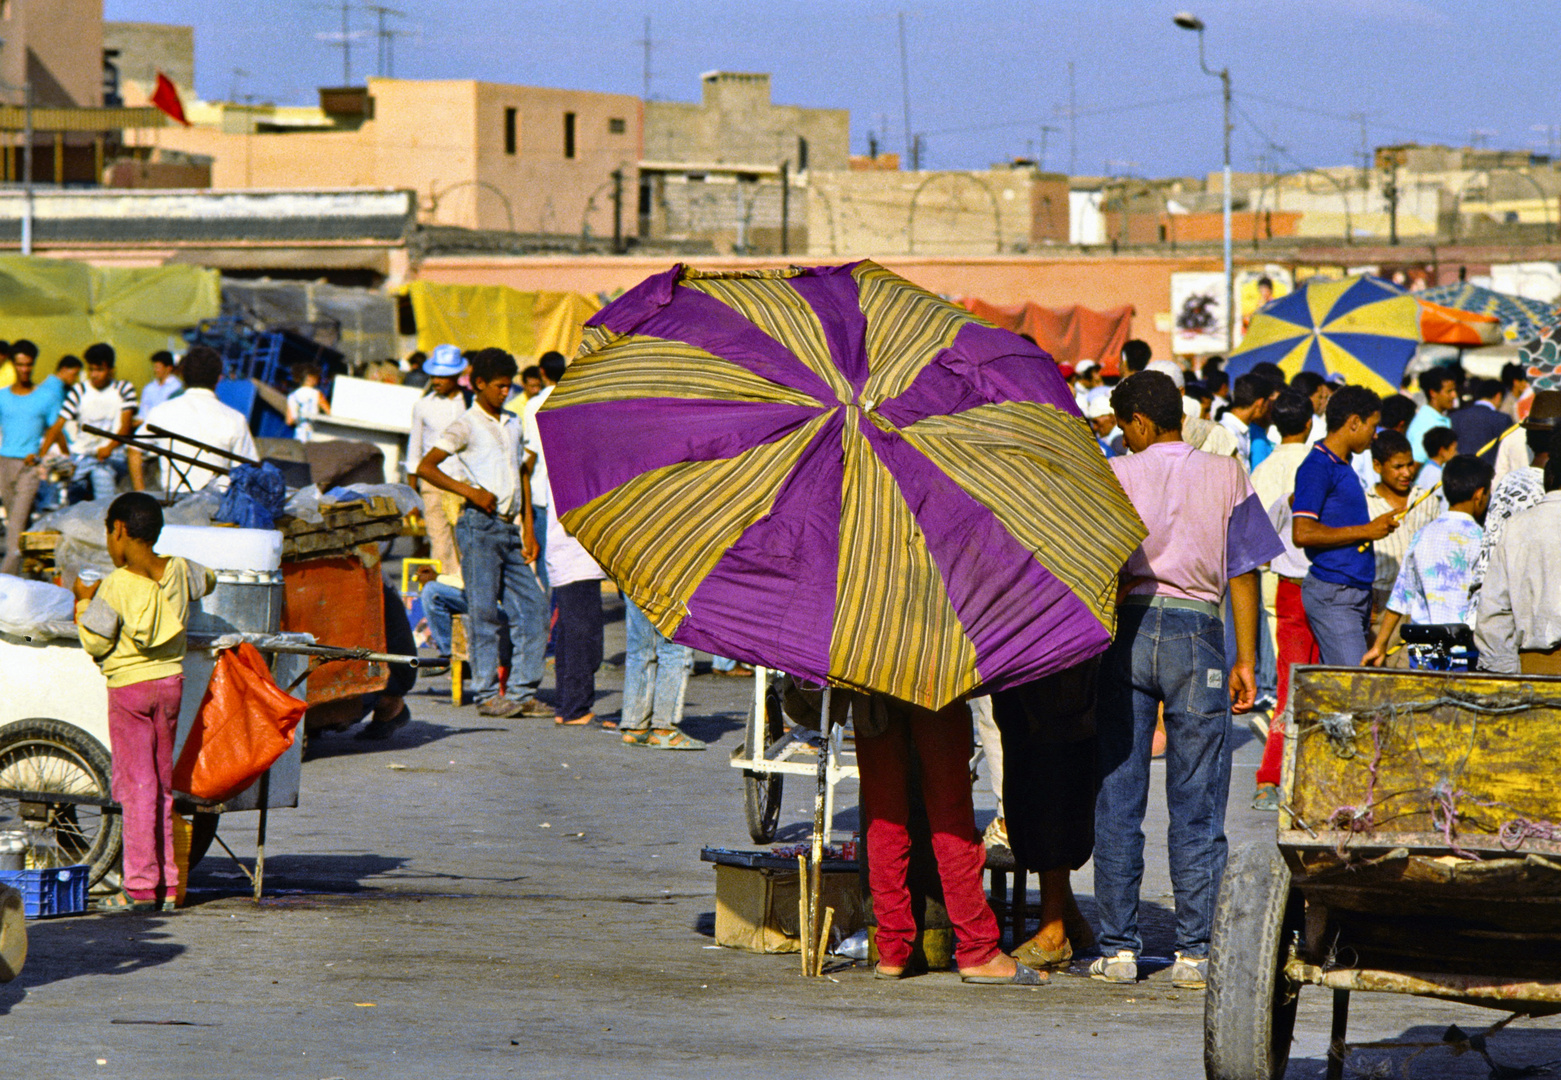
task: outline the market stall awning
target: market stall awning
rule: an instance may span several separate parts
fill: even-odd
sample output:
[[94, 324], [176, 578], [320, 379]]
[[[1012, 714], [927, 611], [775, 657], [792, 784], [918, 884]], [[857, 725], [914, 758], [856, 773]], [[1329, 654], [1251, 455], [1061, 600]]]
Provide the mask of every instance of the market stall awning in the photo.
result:
[[525, 364], [551, 349], [571, 358], [579, 346], [584, 322], [602, 306], [595, 297], [565, 292], [523, 292], [503, 285], [468, 285], [415, 281], [405, 287], [417, 325], [417, 347], [427, 352], [441, 344], [452, 344], [464, 350], [499, 346]]
[[1130, 304], [1100, 312], [1078, 305], [1060, 308], [1050, 308], [1028, 302], [1015, 306], [995, 305], [979, 299], [966, 297], [958, 301], [972, 314], [1001, 328], [1028, 335], [1057, 361], [1076, 364], [1084, 359], [1100, 362], [1106, 375], [1117, 373], [1122, 347], [1131, 335], [1134, 309]]

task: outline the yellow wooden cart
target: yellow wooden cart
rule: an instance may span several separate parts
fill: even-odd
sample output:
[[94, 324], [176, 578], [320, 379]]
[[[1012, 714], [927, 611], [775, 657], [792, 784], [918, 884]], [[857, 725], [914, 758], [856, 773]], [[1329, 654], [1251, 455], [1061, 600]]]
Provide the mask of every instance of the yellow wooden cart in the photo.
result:
[[1205, 1019], [1206, 1073], [1213, 1080], [1268, 1080], [1285, 1074], [1301, 988], [1314, 985], [1333, 991], [1333, 1027], [1327, 1076], [1343, 1076], [1350, 993], [1360, 990], [1421, 995], [1533, 1016], [1561, 1012], [1561, 789], [1553, 778], [1561, 753], [1561, 678], [1301, 666], [1292, 678], [1293, 718], [1288, 727], [1277, 842], [1256, 842], [1233, 852], [1223, 882], [1213, 934]]

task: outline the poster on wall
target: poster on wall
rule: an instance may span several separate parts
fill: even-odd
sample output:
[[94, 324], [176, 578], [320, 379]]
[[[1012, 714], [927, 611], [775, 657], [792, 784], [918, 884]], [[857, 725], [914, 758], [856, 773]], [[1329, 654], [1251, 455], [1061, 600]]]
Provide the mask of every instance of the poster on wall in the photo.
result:
[[1235, 278], [1235, 291], [1238, 309], [1241, 313], [1241, 320], [1237, 328], [1237, 345], [1243, 340], [1253, 317], [1264, 305], [1273, 300], [1289, 294], [1293, 288], [1291, 274], [1287, 268], [1274, 264], [1268, 264], [1260, 269], [1248, 268], [1237, 272]]
[[1173, 319], [1172, 344], [1173, 352], [1180, 355], [1223, 353], [1228, 349], [1225, 303], [1225, 279], [1221, 272], [1178, 272], [1171, 275], [1171, 308]]

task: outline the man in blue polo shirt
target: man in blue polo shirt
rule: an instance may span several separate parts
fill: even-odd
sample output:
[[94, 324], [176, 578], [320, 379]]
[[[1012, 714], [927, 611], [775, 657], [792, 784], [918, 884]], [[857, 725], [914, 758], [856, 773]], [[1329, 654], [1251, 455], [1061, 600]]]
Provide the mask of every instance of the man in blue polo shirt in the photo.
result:
[[1315, 444], [1297, 471], [1292, 507], [1293, 544], [1304, 549], [1312, 565], [1301, 587], [1304, 610], [1318, 646], [1321, 662], [1326, 665], [1356, 666], [1365, 652], [1354, 652], [1359, 645], [1369, 647], [1375, 560], [1372, 543], [1387, 536], [1398, 527], [1396, 510], [1371, 519], [1363, 487], [1350, 465], [1352, 457], [1370, 446], [1380, 414], [1381, 400], [1365, 387], [1347, 386], [1334, 393], [1326, 406], [1327, 436]]

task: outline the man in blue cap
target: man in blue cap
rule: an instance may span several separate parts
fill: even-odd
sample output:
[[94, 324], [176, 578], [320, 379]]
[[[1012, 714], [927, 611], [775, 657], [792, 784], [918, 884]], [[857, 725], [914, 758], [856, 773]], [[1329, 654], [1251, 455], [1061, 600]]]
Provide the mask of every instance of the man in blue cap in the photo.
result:
[[[417, 469], [427, 451], [450, 424], [469, 407], [468, 397], [463, 394], [458, 380], [466, 368], [465, 357], [455, 345], [439, 345], [424, 362], [423, 370], [429, 377], [428, 387], [413, 409], [405, 465], [408, 478], [415, 477]], [[424, 515], [433, 558], [439, 561], [441, 574], [460, 579], [461, 569], [450, 516], [446, 514], [444, 506], [445, 493], [418, 477], [415, 482], [424, 503]], [[457, 474], [460, 468], [458, 461], [451, 461], [445, 467], [446, 473]]]

